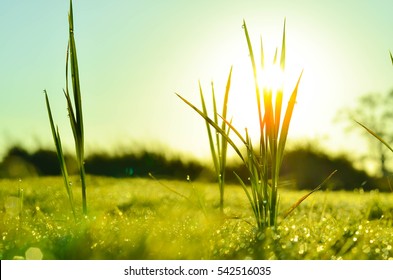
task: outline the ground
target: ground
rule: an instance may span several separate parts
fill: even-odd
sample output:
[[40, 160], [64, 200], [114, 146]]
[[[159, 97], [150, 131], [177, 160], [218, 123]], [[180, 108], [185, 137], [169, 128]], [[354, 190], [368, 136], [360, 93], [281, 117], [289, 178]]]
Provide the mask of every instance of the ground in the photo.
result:
[[[232, 185], [226, 187], [224, 216], [220, 215], [218, 204], [218, 186], [210, 183], [145, 179], [120, 179], [97, 177], [87, 177], [88, 216], [81, 215], [80, 188], [75, 177], [73, 188], [77, 215], [74, 219], [61, 177], [47, 177], [13, 180], [0, 180], [0, 224], [1, 230], [0, 259], [208, 259], [377, 259], [382, 260], [393, 259], [393, 193], [355, 191], [351, 192], [320, 191], [313, 194], [305, 201], [286, 219], [279, 217], [278, 227], [260, 232], [256, 231], [251, 210], [244, 192], [240, 186]], [[280, 214], [284, 212], [306, 192], [280, 189]]]

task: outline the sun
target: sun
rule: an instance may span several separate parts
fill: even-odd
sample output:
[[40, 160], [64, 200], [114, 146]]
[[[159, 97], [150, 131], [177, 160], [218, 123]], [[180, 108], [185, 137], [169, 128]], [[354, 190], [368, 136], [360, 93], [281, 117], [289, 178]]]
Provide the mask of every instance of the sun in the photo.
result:
[[284, 70], [276, 63], [272, 64], [270, 64], [265, 66], [259, 73], [258, 78], [259, 87], [263, 90], [266, 90], [275, 93], [279, 91], [282, 91], [284, 86]]
[[[234, 117], [233, 121], [234, 125], [240, 132], [247, 128], [248, 131], [253, 138], [260, 136], [260, 131], [255, 82], [250, 64], [246, 62], [238, 66], [238, 70], [234, 72], [233, 81], [231, 86], [230, 105], [230, 111]], [[279, 91], [284, 93], [284, 101], [283, 106], [287, 102], [286, 95], [290, 95], [283, 91], [287, 86], [286, 72], [281, 68], [279, 64], [271, 62], [272, 63], [264, 65], [265, 68], [259, 67], [257, 73], [257, 84], [260, 92], [262, 111], [262, 115], [264, 112], [263, 108], [264, 106], [263, 96], [264, 92], [272, 94], [273, 102], [275, 102], [275, 97]]]

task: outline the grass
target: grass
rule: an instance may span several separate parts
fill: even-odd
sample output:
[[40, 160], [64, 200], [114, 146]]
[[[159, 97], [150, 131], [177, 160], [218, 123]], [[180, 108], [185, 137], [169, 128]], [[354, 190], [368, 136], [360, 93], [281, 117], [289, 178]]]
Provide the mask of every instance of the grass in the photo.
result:
[[[66, 86], [64, 93], [66, 99], [69, 119], [74, 138], [76, 156], [80, 175], [82, 194], [82, 210], [84, 215], [87, 215], [86, 181], [85, 177], [84, 156], [84, 132], [82, 108], [81, 90], [79, 76], [79, 71], [74, 33], [74, 28], [72, 2], [70, 0], [70, 8], [68, 17], [69, 25], [69, 40], [67, 48], [66, 65]], [[72, 191], [62, 148], [60, 135], [57, 127], [55, 128], [47, 92], [45, 91], [46, 104], [50, 122], [51, 129], [57, 153], [64, 182], [72, 209], [75, 215]], [[69, 89], [69, 76], [71, 76], [71, 80], [74, 103], [72, 101]], [[71, 68], [69, 74], [69, 67]]]
[[[227, 81], [224, 97], [222, 109], [222, 115], [221, 115], [224, 120], [219, 121], [216, 98], [215, 96], [214, 85], [213, 83], [211, 84], [212, 88], [212, 93], [213, 115], [212, 119], [216, 126], [222, 127], [220, 129], [226, 133], [221, 135], [217, 132], [212, 132], [211, 127], [209, 121], [205, 120], [207, 132], [211, 153], [213, 163], [218, 185], [220, 195], [219, 200], [219, 205], [221, 213], [223, 214], [224, 204], [224, 197], [225, 175], [227, 156], [227, 152], [228, 144], [226, 138], [230, 130], [227, 126], [226, 122], [224, 121], [227, 117], [227, 107], [230, 88], [231, 83], [232, 69], [231, 67]], [[201, 84], [199, 83], [200, 96], [201, 100], [202, 107], [202, 111], [205, 116], [209, 116], [206, 104], [204, 95]]]
[[[261, 96], [261, 89], [259, 83], [257, 66], [248, 30], [245, 21], [243, 21], [243, 26], [254, 76], [255, 89], [258, 112], [260, 132], [258, 147], [255, 151], [252, 141], [246, 128], [246, 136], [244, 137], [226, 120], [226, 116], [221, 116], [222, 119], [241, 141], [246, 149], [247, 153], [246, 158], [242, 155], [241, 150], [230, 136], [224, 125], [221, 128], [218, 124], [218, 119], [216, 110], [214, 110], [214, 119], [210, 118], [207, 113], [204, 105], [202, 92], [201, 92], [203, 109], [201, 110], [179, 95], [182, 100], [198, 113], [201, 117], [205, 119], [207, 125], [211, 125], [222, 137], [222, 141], [226, 140], [234, 149], [244, 163], [249, 172], [249, 179], [251, 186], [250, 191], [246, 183], [238, 176], [239, 181], [245, 192], [254, 214], [257, 228], [261, 231], [269, 227], [274, 227], [277, 223], [279, 200], [278, 189], [279, 173], [282, 162], [291, 119], [296, 100], [299, 84], [302, 74], [300, 74], [298, 81], [290, 97], [283, 119], [282, 119], [283, 86], [274, 89], [263, 86], [263, 96]], [[286, 52], [285, 37], [285, 21], [284, 26], [281, 53], [278, 61], [277, 50], [272, 64], [280, 64], [280, 68], [284, 73], [285, 67], [285, 56]], [[264, 70], [265, 64], [262, 41], [261, 38], [261, 70]], [[211, 134], [208, 127], [209, 138], [211, 147], [213, 146]], [[300, 204], [303, 200], [298, 200], [294, 207]], [[229, 91], [230, 77], [228, 80], [227, 92]], [[273, 104], [274, 94], [275, 95], [274, 106]]]
[[70, 204], [75, 219], [76, 221], [76, 216], [74, 202], [72, 187], [69, 177], [66, 164], [62, 146], [61, 142], [61, 138], [59, 132], [58, 127], [55, 127], [51, 110], [48, 96], [46, 91], [44, 91], [45, 93], [46, 104], [47, 108], [50, 125], [54, 142], [55, 143], [56, 151], [64, 183], [67, 193]]
[[[74, 223], [61, 180], [57, 177], [34, 178], [22, 180], [0, 180], [0, 223], [2, 238], [0, 242], [0, 259], [23, 259], [30, 248], [38, 248], [44, 259], [371, 259], [384, 260], [393, 259], [393, 194], [374, 192], [333, 192], [323, 191], [317, 196], [312, 196], [295, 209], [286, 219], [278, 218], [276, 230], [266, 229], [263, 235], [256, 235], [253, 223], [253, 215], [241, 186], [227, 185], [225, 211], [230, 218], [222, 219], [219, 210], [214, 206], [219, 196], [215, 188], [215, 184], [193, 183], [205, 201], [206, 216], [199, 206], [162, 187], [153, 180], [145, 179], [116, 179], [86, 176], [90, 200], [89, 215], [83, 223]], [[162, 181], [167, 185], [191, 199], [195, 198], [193, 189], [187, 181]], [[281, 189], [282, 197], [279, 210], [283, 211], [289, 208], [295, 199], [308, 193]], [[77, 211], [81, 210], [80, 197], [75, 197]], [[18, 195], [20, 187], [24, 189], [23, 198]], [[19, 199], [23, 199], [23, 210], [19, 203]]]

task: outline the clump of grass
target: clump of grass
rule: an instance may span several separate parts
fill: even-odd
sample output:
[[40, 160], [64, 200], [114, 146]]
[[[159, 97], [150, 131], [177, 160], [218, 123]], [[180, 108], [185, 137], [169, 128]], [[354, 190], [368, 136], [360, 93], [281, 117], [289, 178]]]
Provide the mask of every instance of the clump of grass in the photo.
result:
[[[224, 205], [224, 197], [225, 175], [227, 156], [227, 149], [228, 145], [224, 135], [215, 132], [215, 138], [213, 135], [209, 122], [205, 119], [211, 154], [213, 163], [220, 194], [220, 203], [219, 201], [220, 212], [223, 213]], [[228, 76], [224, 97], [222, 109], [222, 115], [221, 115], [223, 119], [219, 121], [217, 107], [216, 96], [215, 98], [214, 83], [211, 84], [212, 90], [213, 116], [213, 120], [216, 125], [221, 127], [221, 131], [225, 131], [225, 135], [229, 135], [230, 128], [229, 128], [224, 120], [227, 118], [227, 107], [230, 88], [232, 72], [232, 66]], [[204, 96], [202, 88], [200, 82], [199, 84], [200, 96], [204, 115], [208, 116], [208, 113]]]
[[[84, 162], [84, 134], [82, 109], [81, 92], [76, 47], [74, 36], [74, 28], [73, 17], [72, 0], [70, 0], [70, 9], [68, 17], [69, 25], [69, 40], [67, 48], [66, 63], [66, 87], [63, 91], [66, 99], [69, 119], [73, 133], [75, 145], [75, 149], [81, 182], [82, 188], [82, 202], [83, 214], [87, 215], [86, 184]], [[72, 192], [70, 185], [67, 169], [62, 150], [60, 134], [57, 127], [55, 128], [48, 98], [46, 90], [45, 93], [47, 109], [49, 117], [52, 132], [61, 169], [68, 195], [74, 215], [75, 215]], [[70, 74], [71, 75], [72, 93], [73, 93], [74, 105], [71, 99], [69, 88], [68, 87]], [[69, 75], [69, 67], [71, 67]]]
[[[244, 157], [240, 150], [241, 150], [228, 135], [228, 130], [224, 129], [217, 124], [216, 115], [214, 120], [209, 117], [204, 109], [201, 111], [184, 98], [178, 95], [181, 99], [203, 117], [208, 124], [215, 128], [217, 132], [221, 134], [228, 144], [232, 146], [243, 162], [248, 170], [250, 176], [249, 179], [251, 186], [250, 190], [242, 179], [236, 174], [239, 181], [245, 192], [254, 214], [257, 227], [260, 230], [270, 227], [276, 226], [277, 222], [279, 200], [278, 187], [279, 173], [283, 158], [290, 123], [296, 100], [298, 88], [302, 74], [301, 73], [296, 85], [290, 97], [283, 119], [281, 119], [283, 94], [283, 88], [273, 89], [267, 87], [263, 88], [263, 96], [261, 96], [256, 63], [253, 50], [245, 21], [243, 21], [243, 25], [254, 76], [255, 89], [258, 108], [258, 112], [260, 132], [258, 149], [255, 150], [247, 129], [245, 131], [245, 137], [222, 116], [221, 117], [231, 131], [232, 130], [245, 146], [248, 155]], [[284, 27], [281, 54], [279, 61], [281, 69], [284, 72], [285, 64], [285, 21]], [[262, 39], [261, 41], [261, 66], [263, 70], [265, 60], [263, 50]], [[277, 49], [273, 64], [278, 63], [277, 54]], [[295, 203], [295, 208], [306, 198]], [[275, 101], [273, 106], [273, 95], [275, 95]]]

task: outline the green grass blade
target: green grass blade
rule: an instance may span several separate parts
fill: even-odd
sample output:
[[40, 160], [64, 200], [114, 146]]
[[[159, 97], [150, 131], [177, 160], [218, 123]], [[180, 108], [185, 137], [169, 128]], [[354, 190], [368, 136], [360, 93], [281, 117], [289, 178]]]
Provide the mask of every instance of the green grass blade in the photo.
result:
[[[231, 66], [227, 81], [226, 88], [224, 96], [223, 107], [222, 115], [223, 119], [227, 119], [227, 111], [229, 95], [231, 85], [232, 69], [233, 69]], [[221, 136], [221, 170], [220, 170], [223, 175], [224, 175], [226, 163], [227, 151], [227, 142], [224, 136], [222, 134]], [[221, 124], [222, 131], [225, 131], [227, 136], [228, 136], [230, 131], [230, 126], [227, 130], [227, 126], [225, 121], [222, 121], [222, 126]], [[216, 116], [218, 117], [217, 113]]]
[[[214, 167], [216, 172], [218, 172], [219, 168], [219, 166], [216, 152], [212, 134], [210, 127], [209, 122], [205, 119], [209, 142], [211, 153], [213, 160]], [[206, 105], [202, 88], [200, 82], [199, 85], [200, 95], [202, 106], [203, 114], [207, 116], [208, 116]]]
[[[277, 92], [276, 98], [275, 111], [275, 136], [277, 140], [280, 126], [281, 111], [282, 105], [283, 91], [281, 87]], [[286, 20], [284, 20], [283, 36], [282, 40], [282, 44], [280, 60], [280, 67], [283, 72], [285, 69], [286, 46], [286, 39], [285, 41], [286, 35]]]
[[226, 141], [232, 146], [235, 151], [244, 162], [244, 159], [239, 149], [236, 145], [229, 137], [226, 133], [226, 132], [221, 129], [218, 125], [205, 114], [196, 107], [191, 103], [180, 95], [176, 93], [175, 93], [179, 98], [193, 109], [201, 116], [212, 126], [216, 129], [217, 133], [218, 132], [225, 137]]
[[[83, 212], [86, 216], [87, 212], [86, 189], [85, 171], [84, 164], [84, 128], [83, 124], [82, 103], [78, 63], [76, 47], [74, 35], [74, 26], [73, 15], [72, 0], [70, 0], [69, 23], [69, 43], [68, 47], [69, 55], [69, 60], [66, 61], [70, 63], [72, 84], [75, 110], [73, 113], [71, 101], [69, 93], [67, 88], [66, 94], [67, 102], [70, 114], [71, 125], [73, 129], [76, 151], [82, 187], [82, 196]], [[66, 66], [67, 72], [67, 78], [68, 76], [68, 65]], [[71, 115], [73, 116], [71, 119]], [[68, 77], [67, 80], [68, 83]]]
[[393, 66], [393, 57], [391, 52], [389, 52], [390, 54], [390, 56], [392, 64]]
[[303, 72], [302, 70], [296, 85], [290, 98], [286, 111], [282, 125], [282, 129], [280, 135], [277, 154], [279, 161], [278, 165], [281, 166], [281, 163], [287, 138], [290, 123], [292, 116], [293, 110], [296, 103], [297, 94], [298, 88]]
[[256, 65], [253, 50], [251, 42], [248, 31], [247, 26], [245, 20], [243, 20], [243, 26], [247, 42], [247, 44], [251, 61], [253, 70], [254, 77], [255, 81], [257, 80], [257, 76]]
[[61, 172], [63, 177], [64, 183], [67, 193], [72, 211], [73, 213], [74, 219], [76, 219], [75, 209], [74, 204], [73, 195], [70, 183], [67, 169], [63, 152], [60, 135], [58, 129], [59, 128], [55, 128], [49, 100], [46, 90], [44, 90], [47, 110], [51, 128], [53, 139], [55, 144], [56, 150], [57, 155], [60, 166]]
[[257, 75], [257, 71], [254, 54], [253, 51], [251, 42], [246, 24], [246, 23], [243, 19], [243, 26], [246, 38], [248, 48], [251, 62], [253, 71], [255, 88], [256, 90], [257, 103], [260, 128], [261, 134], [263, 130], [263, 121], [261, 103], [260, 91], [258, 81]]
[[313, 193], [321, 189], [324, 184], [338, 171], [336, 170], [334, 170], [325, 180], [310, 192], [302, 197], [297, 201], [284, 213], [283, 217], [284, 219], [290, 215], [299, 205]]
[[283, 32], [282, 45], [280, 61], [280, 67], [283, 72], [285, 70], [285, 66], [286, 50], [286, 19], [284, 19], [284, 25]]
[[273, 61], [273, 65], [275, 65], [277, 63], [278, 49], [277, 47], [275, 50], [275, 52]]
[[[227, 81], [225, 93], [224, 97], [223, 108], [222, 117], [225, 119], [227, 119], [227, 107], [229, 95], [229, 93], [231, 85], [231, 79], [233, 66], [232, 68], [231, 66]], [[226, 124], [224, 121], [222, 124], [222, 130], [226, 131], [225, 130]]]
[[254, 204], [254, 201], [249, 192], [247, 187], [243, 181], [240, 177], [235, 171], [234, 174], [238, 180], [240, 184], [245, 192], [251, 206], [253, 211], [254, 215], [257, 215], [257, 210]]
[[[214, 87], [214, 83], [212, 81], [211, 85], [212, 89], [212, 97], [213, 109], [214, 121], [218, 126], [217, 104], [216, 100]], [[218, 159], [220, 159], [221, 148], [220, 137], [219, 133], [216, 132], [215, 135], [216, 142], [218, 155]], [[207, 112], [205, 112], [206, 114], [207, 116]], [[207, 125], [209, 126], [208, 122]]]
[[77, 56], [76, 47], [74, 36], [74, 29], [73, 16], [72, 1], [70, 1], [69, 24], [69, 49], [71, 72], [72, 84], [74, 97], [75, 113], [77, 126], [77, 130], [78, 134], [77, 133], [78, 140], [81, 144], [79, 147], [79, 152], [81, 157], [83, 158], [84, 152], [84, 144], [83, 146], [84, 141], [83, 124], [82, 109], [81, 92], [79, 76], [79, 72]]

